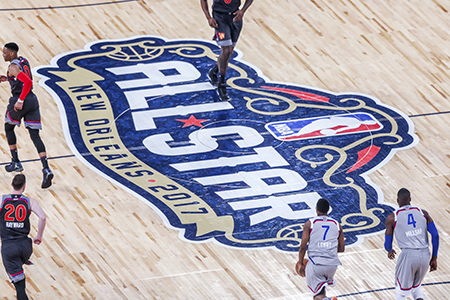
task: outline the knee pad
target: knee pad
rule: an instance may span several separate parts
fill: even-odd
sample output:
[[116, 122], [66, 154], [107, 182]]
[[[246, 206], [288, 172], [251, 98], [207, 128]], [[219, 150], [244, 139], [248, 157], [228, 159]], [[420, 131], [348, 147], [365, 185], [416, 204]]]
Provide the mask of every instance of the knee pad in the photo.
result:
[[5, 134], [7, 139], [8, 145], [14, 145], [17, 143], [16, 136], [14, 131], [15, 127], [15, 125], [10, 125], [12, 124], [5, 123]]
[[38, 152], [38, 153], [45, 152], [46, 152], [45, 146], [39, 134], [39, 130], [37, 129], [28, 129], [31, 139], [33, 142]]

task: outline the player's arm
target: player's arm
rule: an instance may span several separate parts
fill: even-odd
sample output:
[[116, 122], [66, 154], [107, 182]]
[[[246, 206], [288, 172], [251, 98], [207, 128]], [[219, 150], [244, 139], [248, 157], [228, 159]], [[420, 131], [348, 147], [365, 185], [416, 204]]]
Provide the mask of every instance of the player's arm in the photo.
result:
[[344, 252], [345, 250], [345, 241], [342, 227], [339, 223], [339, 229], [338, 244], [338, 252]]
[[395, 218], [394, 213], [392, 213], [386, 218], [385, 225], [386, 229], [385, 234], [385, 240], [384, 247], [385, 249], [388, 253], [388, 258], [390, 259], [394, 259], [396, 254], [395, 249], [394, 251], [392, 247], [393, 241], [393, 237]]
[[439, 244], [439, 235], [436, 227], [431, 217], [426, 210], [422, 210], [427, 221], [427, 229], [430, 234], [431, 234], [432, 240], [432, 256], [430, 262], [430, 271], [435, 271], [437, 268], [437, 259]]
[[202, 9], [208, 21], [210, 27], [214, 28], [218, 28], [218, 26], [217, 21], [213, 18], [212, 18], [210, 14], [207, 0], [200, 0], [201, 6]]
[[46, 215], [43, 210], [35, 199], [31, 198], [30, 199], [30, 205], [31, 211], [37, 215], [39, 219], [38, 226], [38, 230], [37, 234], [33, 240], [34, 243], [39, 245], [42, 241], [43, 234], [46, 224]]
[[243, 7], [235, 12], [234, 14], [235, 16], [233, 19], [233, 21], [240, 21], [242, 20], [245, 13], [250, 6], [253, 2], [253, 0], [246, 0]]
[[14, 107], [17, 110], [21, 110], [25, 98], [31, 90], [33, 84], [31, 79], [25, 72], [21, 71], [18, 65], [16, 64], [10, 64], [8, 71], [9, 75], [15, 77], [22, 82], [23, 82], [23, 86], [22, 91]]
[[301, 244], [299, 250], [299, 260], [296, 265], [297, 266], [296, 271], [300, 276], [305, 277], [305, 267], [306, 267], [303, 263], [304, 257], [307, 249], [307, 245], [309, 241], [310, 235], [311, 222], [309, 220], [304, 224], [303, 229], [303, 231]]

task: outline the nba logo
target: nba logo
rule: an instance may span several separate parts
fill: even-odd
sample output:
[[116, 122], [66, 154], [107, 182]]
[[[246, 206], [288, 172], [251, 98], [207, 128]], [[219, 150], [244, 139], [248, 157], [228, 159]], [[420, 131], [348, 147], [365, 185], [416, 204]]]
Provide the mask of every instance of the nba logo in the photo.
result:
[[290, 141], [315, 138], [327, 137], [340, 135], [353, 134], [376, 131], [380, 130], [383, 128], [382, 124], [371, 115], [367, 113], [356, 113], [354, 114], [348, 114], [319, 117], [291, 120], [269, 123], [264, 127], [277, 139], [283, 141]]

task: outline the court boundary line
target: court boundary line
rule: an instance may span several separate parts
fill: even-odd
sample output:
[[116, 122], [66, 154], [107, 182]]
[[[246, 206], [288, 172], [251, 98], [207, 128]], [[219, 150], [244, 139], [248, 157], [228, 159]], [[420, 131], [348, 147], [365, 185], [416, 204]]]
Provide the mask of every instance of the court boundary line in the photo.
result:
[[119, 0], [114, 2], [110, 1], [106, 2], [102, 2], [86, 4], [78, 4], [63, 6], [51, 6], [45, 7], [25, 8], [10, 8], [0, 9], [0, 12], [17, 11], [22, 11], [41, 10], [58, 9], [75, 8], [86, 7], [97, 6], [114, 4], [118, 4], [132, 2], [139, 2], [144, 0]]
[[[340, 295], [336, 296], [339, 297], [347, 297], [352, 296], [365, 294], [378, 292], [382, 291], [395, 290], [395, 287], [389, 287], [387, 288], [383, 288], [366, 291], [361, 292], [357, 292]], [[450, 281], [441, 281], [443, 282], [427, 283], [421, 284], [421, 286], [428, 286], [439, 285], [450, 284]]]
[[442, 112], [438, 112], [430, 113], [426, 113], [415, 115], [411, 115], [408, 117], [412, 118], [416, 117], [429, 116], [435, 115], [448, 114], [450, 113], [450, 111], [446, 111]]
[[[415, 115], [409, 115], [408, 117], [410, 118], [428, 116], [445, 114], [449, 114], [450, 112], [450, 111], [444, 111], [446, 112], [441, 112], [427, 113]], [[57, 159], [66, 158], [76, 157], [75, 154], [69, 154], [65, 155], [62, 155], [58, 156], [48, 157], [49, 160], [53, 159]], [[31, 162], [40, 161], [40, 159], [30, 159], [26, 160], [21, 160], [21, 162]], [[121, 2], [129, 2], [133, 1], [134, 2], [141, 1], [143, 0], [121, 0]], [[0, 166], [3, 165], [9, 164], [11, 162], [0, 162]], [[80, 154], [83, 156], [87, 156], [92, 154], [90, 153], [86, 153], [84, 154]], [[117, 2], [109, 2], [112, 3], [119, 3]], [[443, 282], [446, 283], [450, 283], [450, 282]]]

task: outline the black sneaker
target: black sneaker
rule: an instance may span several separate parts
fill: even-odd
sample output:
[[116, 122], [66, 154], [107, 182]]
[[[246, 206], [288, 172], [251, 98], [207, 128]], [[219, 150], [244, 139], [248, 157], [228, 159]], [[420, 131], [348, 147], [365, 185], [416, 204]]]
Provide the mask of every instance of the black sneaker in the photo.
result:
[[230, 98], [227, 92], [226, 88], [226, 84], [219, 84], [217, 88], [217, 93], [221, 101], [229, 101], [230, 99]]
[[213, 86], [217, 86], [218, 84], [219, 78], [218, 80], [217, 72], [214, 72], [214, 68], [213, 68], [209, 70], [207, 74], [208, 78], [210, 79], [211, 83]]
[[42, 188], [44, 189], [50, 187], [52, 184], [52, 180], [54, 176], [54, 175], [50, 169], [48, 168], [44, 168], [43, 171], [43, 181], [41, 187]]
[[5, 170], [8, 172], [14, 172], [12, 171], [19, 172], [23, 171], [23, 167], [21, 163], [19, 162], [11, 161], [11, 163], [5, 166]]

